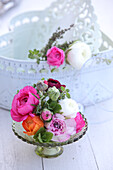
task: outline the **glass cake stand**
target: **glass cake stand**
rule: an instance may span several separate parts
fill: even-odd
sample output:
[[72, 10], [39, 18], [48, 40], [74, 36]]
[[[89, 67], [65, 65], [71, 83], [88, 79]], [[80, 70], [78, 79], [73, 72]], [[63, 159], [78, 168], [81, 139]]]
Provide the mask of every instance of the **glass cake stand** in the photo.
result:
[[24, 130], [21, 123], [15, 122], [13, 122], [12, 127], [12, 129], [14, 133], [17, 137], [23, 141], [29, 143], [27, 144], [32, 144], [37, 146], [36, 150], [35, 148], [35, 153], [40, 156], [46, 158], [53, 158], [58, 156], [62, 154], [63, 152], [63, 147], [61, 146], [66, 145], [77, 141], [85, 135], [88, 128], [88, 126], [87, 119], [83, 116], [85, 115], [81, 114], [85, 122], [85, 125], [80, 132], [71, 136], [70, 139], [64, 142], [57, 142], [41, 143], [35, 142], [35, 141], [32, 137], [27, 135], [23, 133], [23, 129]]

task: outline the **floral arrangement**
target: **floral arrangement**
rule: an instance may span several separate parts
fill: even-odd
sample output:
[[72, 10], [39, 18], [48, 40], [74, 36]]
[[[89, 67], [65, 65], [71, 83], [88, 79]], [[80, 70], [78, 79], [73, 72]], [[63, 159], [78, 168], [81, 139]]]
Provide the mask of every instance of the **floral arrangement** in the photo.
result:
[[41, 62], [39, 61], [47, 61], [47, 63], [50, 67], [54, 67], [51, 69], [51, 73], [52, 72], [57, 69], [57, 68], [65, 63], [72, 65], [72, 66], [78, 70], [80, 70], [83, 65], [91, 56], [91, 51], [88, 45], [85, 43], [77, 40], [77, 41], [66, 42], [62, 44], [58, 44], [57, 39], [59, 39], [63, 38], [63, 34], [68, 31], [75, 26], [73, 25], [69, 25], [71, 26], [67, 29], [62, 30], [61, 31], [59, 27], [56, 32], [53, 33], [47, 44], [43, 49], [39, 50], [34, 49], [33, 51], [31, 50], [29, 50], [29, 55], [27, 56], [31, 59], [36, 59], [38, 64]]
[[63, 142], [69, 139], [73, 135], [81, 131], [84, 126], [85, 126], [85, 122], [82, 117], [80, 112], [79, 111], [78, 104], [74, 100], [70, 98], [69, 89], [66, 89], [66, 85], [62, 85], [58, 80], [55, 80], [51, 78], [47, 79], [49, 80], [42, 79], [32, 86], [26, 86], [22, 89], [19, 91], [17, 91], [17, 93], [14, 97], [12, 104], [11, 112], [11, 116], [14, 121], [22, 123], [23, 129], [23, 133], [24, 133], [29, 136], [32, 136], [36, 142], [44, 143], [51, 142]]

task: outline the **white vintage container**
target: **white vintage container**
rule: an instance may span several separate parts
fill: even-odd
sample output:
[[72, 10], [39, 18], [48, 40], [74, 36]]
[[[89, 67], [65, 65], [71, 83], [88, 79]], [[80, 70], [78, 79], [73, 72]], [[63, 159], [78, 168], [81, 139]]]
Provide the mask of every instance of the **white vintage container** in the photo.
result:
[[[43, 77], [47, 78], [51, 77], [57, 79], [62, 83], [67, 85], [67, 87], [71, 89], [71, 93], [73, 97], [79, 102], [86, 106], [105, 100], [112, 97], [112, 93], [111, 93], [113, 85], [110, 74], [113, 70], [113, 63], [112, 61], [113, 51], [105, 51], [104, 53], [100, 53], [100, 51], [112, 48], [113, 44], [111, 40], [104, 34], [100, 31], [96, 19], [93, 8], [91, 4], [90, 0], [59, 0], [52, 3], [50, 7], [43, 11], [36, 11], [24, 13], [12, 19], [10, 25], [10, 32], [0, 37], [0, 107], [7, 109], [10, 109], [12, 100], [17, 90], [22, 88], [26, 85], [31, 85], [36, 82]], [[85, 42], [90, 45], [93, 54], [99, 53], [95, 58], [95, 56], [89, 61], [85, 64], [80, 72], [76, 72], [71, 66], [67, 65], [66, 69], [62, 69], [63, 66], [59, 68], [59, 71], [51, 73], [48, 66], [44, 60], [39, 66], [36, 62], [27, 58], [29, 49], [33, 49], [35, 48], [39, 49], [43, 47], [47, 42], [53, 31], [57, 30], [57, 27], [66, 28], [73, 23], [75, 24], [75, 28], [68, 32], [62, 41], [75, 39], [79, 39]], [[102, 76], [106, 69], [108, 75], [109, 76], [103, 79]], [[108, 63], [102, 61], [106, 58]]]

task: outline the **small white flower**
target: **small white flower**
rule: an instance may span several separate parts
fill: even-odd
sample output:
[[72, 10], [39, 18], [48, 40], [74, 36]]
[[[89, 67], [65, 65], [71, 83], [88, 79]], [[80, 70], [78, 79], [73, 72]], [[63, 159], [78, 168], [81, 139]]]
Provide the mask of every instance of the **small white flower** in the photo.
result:
[[61, 106], [62, 107], [61, 112], [63, 112], [62, 116], [63, 115], [66, 116], [68, 118], [75, 118], [76, 116], [76, 114], [79, 110], [78, 105], [73, 99], [69, 99], [68, 98], [61, 100], [59, 103]]
[[78, 42], [75, 43], [71, 45], [70, 49], [69, 47], [69, 52], [67, 52], [67, 62], [71, 65], [78, 70], [80, 70], [85, 62], [91, 57], [91, 52], [90, 48], [86, 43], [78, 41]]

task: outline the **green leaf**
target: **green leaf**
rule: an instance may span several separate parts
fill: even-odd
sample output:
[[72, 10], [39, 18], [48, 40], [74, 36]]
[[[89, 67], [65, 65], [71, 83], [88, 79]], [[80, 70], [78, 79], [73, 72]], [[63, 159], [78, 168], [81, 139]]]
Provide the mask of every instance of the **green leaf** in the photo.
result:
[[46, 102], [49, 104], [53, 101], [50, 99]]
[[40, 79], [43, 80], [45, 80], [45, 78]]
[[39, 104], [36, 109], [36, 113], [39, 113], [40, 108]]
[[31, 93], [31, 94], [39, 100], [39, 99], [35, 94]]
[[57, 104], [53, 111], [55, 113], [53, 114], [58, 113], [59, 113], [62, 108], [60, 104]]
[[52, 139], [53, 135], [53, 133], [49, 132], [44, 132], [42, 135], [42, 141], [44, 142], [48, 142]]
[[34, 139], [38, 139], [37, 138], [40, 132], [41, 133], [46, 132], [45, 128], [43, 127], [41, 127], [36, 133], [33, 137]]
[[36, 86], [36, 84], [33, 84], [34, 89]]
[[43, 143], [42, 137], [40, 132], [38, 135], [38, 139], [40, 143]]
[[41, 61], [37, 60], [37, 64], [41, 63], [39, 62]]
[[69, 98], [70, 98], [70, 94], [68, 93], [66, 93], [66, 97]]
[[66, 92], [69, 92], [71, 90], [67, 89], [66, 88]]
[[65, 99], [65, 94], [63, 94], [62, 97], [62, 99]]
[[67, 68], [65, 67], [61, 68], [63, 69]]
[[19, 90], [17, 90], [17, 95], [19, 92]]
[[52, 138], [53, 137], [53, 133], [49, 132], [46, 132], [46, 129], [42, 127], [36, 132], [36, 133], [33, 138], [38, 142], [43, 143], [49, 142]]
[[56, 71], [56, 68], [52, 68], [54, 69], [51, 69], [51, 73], [52, 72]]
[[36, 107], [38, 105], [32, 104], [30, 105]]
[[57, 103], [57, 101], [53, 101], [49, 104], [50, 108], [54, 109], [56, 107]]
[[61, 87], [61, 90], [64, 91], [65, 91], [65, 89], [62, 85]]

